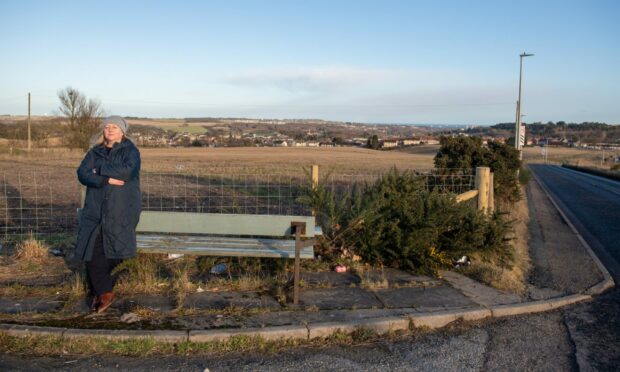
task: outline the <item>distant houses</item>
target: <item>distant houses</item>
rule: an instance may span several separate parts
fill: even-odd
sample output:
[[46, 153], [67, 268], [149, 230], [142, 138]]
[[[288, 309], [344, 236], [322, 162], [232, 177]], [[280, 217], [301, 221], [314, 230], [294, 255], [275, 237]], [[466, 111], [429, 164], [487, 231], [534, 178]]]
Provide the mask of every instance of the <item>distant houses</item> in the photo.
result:
[[[255, 131], [245, 129], [234, 131], [224, 126], [213, 126], [206, 129], [206, 133], [176, 132], [167, 132], [161, 131], [156, 133], [138, 130], [130, 134], [137, 142], [139, 146], [150, 147], [188, 147], [192, 146], [201, 147], [230, 147], [249, 146], [272, 147], [309, 147], [318, 148], [347, 146], [352, 147], [367, 147], [368, 138], [359, 137], [347, 138], [341, 135], [335, 136], [328, 136], [315, 130], [310, 130], [301, 134], [295, 134], [295, 139], [288, 133], [282, 133], [278, 130], [268, 131], [263, 130]], [[439, 144], [439, 139], [431, 136], [421, 136], [419, 137], [407, 137], [403, 138], [393, 137], [379, 139], [379, 149], [391, 149], [428, 144], [434, 145]]]
[[423, 145], [437, 145], [440, 143], [438, 139], [434, 137], [428, 136], [423, 136], [421, 137], [417, 137], [397, 139], [386, 139], [380, 142], [382, 149], [392, 149], [402, 147], [414, 146]]

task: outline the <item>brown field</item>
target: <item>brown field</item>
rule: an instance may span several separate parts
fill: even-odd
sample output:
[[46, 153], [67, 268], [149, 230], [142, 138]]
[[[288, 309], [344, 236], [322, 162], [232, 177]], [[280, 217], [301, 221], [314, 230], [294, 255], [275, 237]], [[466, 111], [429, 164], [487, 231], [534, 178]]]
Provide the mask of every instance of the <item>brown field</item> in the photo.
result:
[[[604, 168], [608, 169], [611, 164], [610, 156], [620, 156], [620, 151], [611, 152], [609, 151], [594, 150], [562, 147], [547, 147], [547, 161], [550, 163], [559, 163], [568, 162], [585, 166], [590, 166], [601, 167], [601, 161], [604, 154], [607, 159]], [[544, 158], [541, 152], [541, 147], [525, 147], [523, 150], [523, 160], [527, 163], [540, 163], [544, 162]]]
[[[180, 170], [191, 171], [216, 167], [237, 167], [280, 170], [286, 171], [317, 164], [321, 167], [354, 173], [375, 172], [395, 167], [402, 169], [428, 169], [433, 167], [433, 157], [437, 149], [420, 148], [420, 153], [409, 153], [394, 151], [378, 151], [351, 147], [329, 148], [284, 148], [262, 147], [240, 147], [236, 148], [141, 148], [143, 170], [154, 172], [175, 172]], [[78, 166], [83, 155], [81, 151], [62, 148], [52, 148], [48, 149], [36, 149], [30, 156], [22, 152], [18, 155], [0, 154], [0, 164], [4, 169], [20, 165], [73, 168]]]

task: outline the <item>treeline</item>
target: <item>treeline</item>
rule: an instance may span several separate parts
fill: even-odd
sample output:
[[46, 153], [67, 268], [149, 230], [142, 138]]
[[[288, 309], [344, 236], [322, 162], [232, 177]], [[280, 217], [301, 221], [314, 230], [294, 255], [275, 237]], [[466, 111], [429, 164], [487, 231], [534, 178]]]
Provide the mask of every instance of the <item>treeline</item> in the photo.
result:
[[[525, 125], [533, 132], [551, 131], [569, 129], [578, 131], [599, 130], [607, 131], [608, 130], [614, 131], [620, 128], [618, 125], [612, 125], [604, 123], [596, 122], [568, 123], [561, 121], [555, 122], [550, 121], [546, 123], [537, 122]], [[491, 126], [492, 129], [514, 130], [515, 124], [514, 122], [510, 123], [501, 123]]]
[[[568, 123], [563, 121], [554, 122], [550, 121], [546, 123], [537, 122], [526, 124], [526, 137], [533, 137], [565, 138], [574, 142], [578, 141], [588, 143], [620, 143], [620, 125], [612, 125], [604, 123], [596, 122]], [[502, 136], [509, 137], [514, 135], [515, 122], [512, 123], [501, 123], [488, 127], [479, 127], [468, 130], [469, 134], [485, 134], [493, 136]]]
[[[53, 137], [61, 137], [63, 134], [63, 125], [60, 119], [55, 118], [51, 118], [47, 120], [39, 120], [31, 122], [31, 136], [32, 140], [37, 141]], [[12, 140], [27, 140], [28, 134], [27, 119], [21, 120], [3, 120], [0, 124], [0, 138]]]

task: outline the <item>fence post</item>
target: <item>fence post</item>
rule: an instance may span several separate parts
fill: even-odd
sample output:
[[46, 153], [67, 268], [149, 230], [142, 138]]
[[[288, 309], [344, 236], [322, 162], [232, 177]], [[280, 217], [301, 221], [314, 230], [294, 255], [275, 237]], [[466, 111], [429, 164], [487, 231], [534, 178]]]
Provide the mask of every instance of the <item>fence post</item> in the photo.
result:
[[312, 189], [316, 191], [319, 181], [319, 166], [317, 165], [312, 165], [311, 175], [312, 179]]
[[490, 171], [489, 188], [489, 206], [488, 204], [489, 209], [489, 213], [493, 213], [495, 211], [494, 202], [494, 173]]
[[478, 197], [478, 209], [486, 213], [487, 213], [489, 206], [489, 191], [490, 171], [490, 167], [476, 167], [476, 188], [479, 192]]
[[[311, 172], [312, 186], [312, 190], [315, 191], [317, 190], [319, 181], [319, 166], [317, 165], [312, 165]], [[317, 215], [317, 211], [313, 209], [312, 212], [312, 216], [316, 216]]]

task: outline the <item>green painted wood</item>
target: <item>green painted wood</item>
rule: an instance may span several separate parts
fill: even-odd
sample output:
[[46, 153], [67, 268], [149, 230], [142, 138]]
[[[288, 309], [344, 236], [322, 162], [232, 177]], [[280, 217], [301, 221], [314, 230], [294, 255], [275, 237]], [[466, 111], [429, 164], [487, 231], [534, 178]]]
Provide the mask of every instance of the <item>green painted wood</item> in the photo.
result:
[[315, 216], [291, 216], [232, 214], [192, 213], [178, 212], [143, 211], [136, 231], [140, 233], [147, 232], [181, 234], [242, 235], [259, 236], [292, 236], [291, 229], [291, 222], [306, 222], [306, 233], [301, 237], [313, 237], [315, 230]]
[[[288, 258], [293, 259], [295, 255], [295, 240], [258, 239], [254, 238], [234, 238], [201, 236], [142, 234], [137, 234], [138, 251], [145, 253], [178, 253], [190, 255], [249, 257], [280, 258]], [[300, 249], [300, 259], [314, 259], [313, 246]]]

